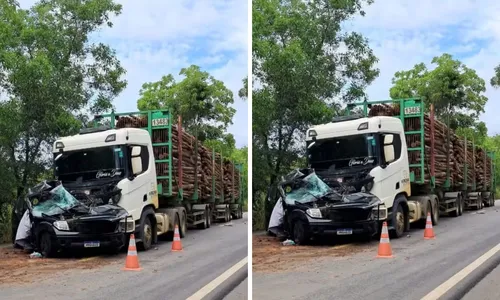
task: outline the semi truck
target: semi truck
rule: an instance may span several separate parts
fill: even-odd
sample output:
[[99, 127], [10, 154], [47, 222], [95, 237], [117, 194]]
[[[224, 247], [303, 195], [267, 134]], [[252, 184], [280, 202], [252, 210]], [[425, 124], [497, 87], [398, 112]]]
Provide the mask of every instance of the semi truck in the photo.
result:
[[[482, 208], [483, 204], [494, 205], [495, 178], [494, 153], [485, 151], [466, 138], [457, 136], [449, 127], [436, 119], [433, 104], [428, 105], [429, 113], [425, 113], [426, 106], [423, 98], [407, 98], [349, 104], [344, 115], [337, 118], [331, 123], [318, 125], [309, 128], [306, 133], [307, 162], [327, 184], [338, 183], [358, 191], [370, 192], [380, 198], [383, 204], [378, 209], [376, 213], [380, 221], [387, 221], [390, 232], [394, 237], [399, 238], [410, 228], [410, 224], [416, 223], [424, 227], [427, 213], [431, 213], [432, 224], [437, 226], [440, 215], [460, 216], [466, 208]], [[361, 186], [355, 184], [367, 178], [372, 179]]]
[[128, 234], [134, 232], [139, 249], [148, 250], [162, 236], [172, 239], [175, 226], [178, 226], [181, 239], [185, 236], [189, 227], [196, 227], [202, 229], [210, 228], [213, 220], [221, 220], [227, 222], [233, 219], [242, 218], [241, 165], [235, 164], [215, 151], [201, 145], [197, 138], [183, 131], [181, 116], [175, 126], [172, 121], [172, 113], [168, 110], [154, 110], [126, 113], [114, 113], [95, 116], [91, 127], [83, 129], [77, 135], [59, 138], [53, 145], [55, 175], [71, 193], [79, 192], [96, 197], [104, 192], [116, 192], [110, 201], [125, 209], [130, 216], [125, 225]]

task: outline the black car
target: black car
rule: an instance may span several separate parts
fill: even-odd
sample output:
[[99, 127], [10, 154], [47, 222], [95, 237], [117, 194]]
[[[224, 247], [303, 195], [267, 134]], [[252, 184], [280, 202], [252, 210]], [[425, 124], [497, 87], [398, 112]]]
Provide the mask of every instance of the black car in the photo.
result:
[[78, 199], [64, 188], [59, 181], [44, 181], [30, 190], [26, 197], [18, 199], [14, 210], [12, 227], [15, 228], [14, 237], [19, 226], [25, 226], [21, 224], [26, 208], [29, 219], [29, 232], [23, 242], [15, 241], [16, 244], [21, 244], [25, 247], [30, 246], [37, 251], [41, 252], [43, 256], [50, 257], [61, 249], [74, 247], [89, 248], [99, 247], [113, 249], [117, 251], [125, 245], [127, 219], [130, 218], [126, 210], [114, 204], [101, 203], [97, 205], [91, 201], [89, 206], [88, 201], [83, 201]]
[[360, 192], [348, 194], [342, 194], [331, 188], [317, 176], [313, 169], [301, 169], [288, 174], [277, 187], [277, 197], [281, 198], [284, 212], [283, 219], [283, 229], [287, 236], [291, 237], [296, 244], [303, 244], [308, 242], [312, 236], [325, 234], [342, 235], [349, 235], [360, 234], [370, 238], [378, 233], [379, 221], [376, 216], [378, 216], [378, 208], [381, 202], [374, 194]]

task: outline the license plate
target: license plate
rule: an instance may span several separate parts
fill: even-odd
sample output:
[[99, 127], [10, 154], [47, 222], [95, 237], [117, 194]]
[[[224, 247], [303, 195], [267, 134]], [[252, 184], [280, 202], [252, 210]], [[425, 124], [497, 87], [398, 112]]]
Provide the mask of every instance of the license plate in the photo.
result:
[[337, 235], [352, 235], [352, 229], [338, 229], [337, 231]]
[[98, 241], [91, 241], [87, 242], [84, 242], [84, 247], [87, 248], [93, 248], [100, 247], [100, 242]]

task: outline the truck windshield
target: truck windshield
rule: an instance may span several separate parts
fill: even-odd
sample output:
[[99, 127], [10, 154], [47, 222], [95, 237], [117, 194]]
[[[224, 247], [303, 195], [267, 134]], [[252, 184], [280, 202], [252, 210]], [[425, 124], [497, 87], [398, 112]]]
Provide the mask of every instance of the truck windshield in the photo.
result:
[[308, 156], [311, 167], [317, 170], [330, 170], [361, 167], [374, 167], [379, 163], [376, 136], [373, 134], [364, 134], [360, 135], [356, 135], [332, 138], [328, 139], [318, 139], [312, 148], [308, 150]]
[[103, 147], [64, 152], [59, 158], [60, 153], [54, 153], [54, 159], [55, 175], [62, 181], [75, 181], [84, 180], [82, 181], [101, 179], [116, 179], [125, 177], [125, 149], [121, 146], [111, 146], [107, 147]]

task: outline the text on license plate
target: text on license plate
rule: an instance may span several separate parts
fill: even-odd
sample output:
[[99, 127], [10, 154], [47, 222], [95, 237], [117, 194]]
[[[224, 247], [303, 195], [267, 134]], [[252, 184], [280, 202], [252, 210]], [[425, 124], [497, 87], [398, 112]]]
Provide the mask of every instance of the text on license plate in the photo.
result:
[[87, 248], [91, 248], [100, 247], [100, 242], [98, 241], [91, 241], [87, 242], [84, 242], [84, 247]]
[[337, 235], [351, 235], [352, 233], [352, 229], [338, 229], [337, 231]]

